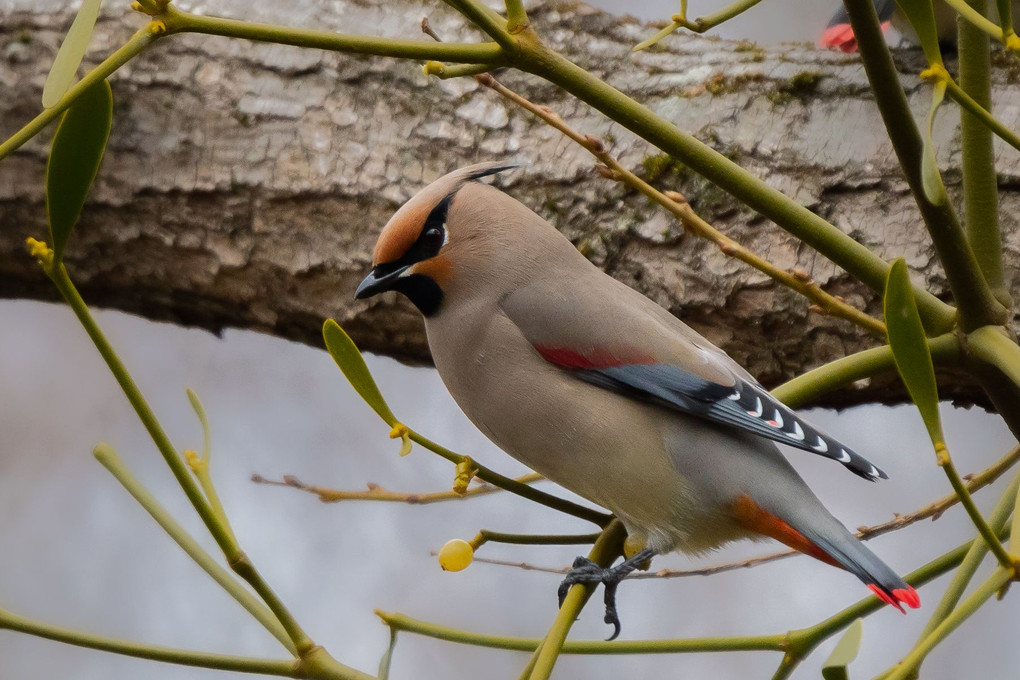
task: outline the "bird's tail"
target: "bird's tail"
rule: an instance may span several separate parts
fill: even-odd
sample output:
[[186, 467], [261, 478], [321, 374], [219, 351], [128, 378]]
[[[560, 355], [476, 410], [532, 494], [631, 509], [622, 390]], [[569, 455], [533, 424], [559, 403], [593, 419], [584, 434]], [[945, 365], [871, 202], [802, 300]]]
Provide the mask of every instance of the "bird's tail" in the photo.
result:
[[767, 503], [768, 510], [745, 495], [739, 497], [734, 506], [736, 517], [747, 528], [775, 539], [797, 550], [829, 564], [843, 568], [858, 577], [881, 600], [904, 612], [903, 603], [914, 609], [920, 606], [920, 600], [915, 590], [905, 582], [817, 502], [806, 506], [788, 507], [785, 512], [779, 507]]
[[845, 569], [859, 578], [878, 598], [905, 613], [903, 603], [912, 608], [920, 607], [920, 599], [917, 592], [835, 519], [830, 517], [832, 522], [823, 522], [824, 530], [819, 527], [794, 527], [798, 532], [829, 559], [822, 559]]
[[[818, 47], [833, 47], [848, 53], [855, 52], [857, 48], [857, 43], [847, 15], [845, 10], [841, 5], [829, 22], [827, 27], [818, 40]], [[895, 9], [895, 0], [875, 0], [876, 9], [879, 15], [883, 31], [887, 31], [890, 25], [890, 19]]]

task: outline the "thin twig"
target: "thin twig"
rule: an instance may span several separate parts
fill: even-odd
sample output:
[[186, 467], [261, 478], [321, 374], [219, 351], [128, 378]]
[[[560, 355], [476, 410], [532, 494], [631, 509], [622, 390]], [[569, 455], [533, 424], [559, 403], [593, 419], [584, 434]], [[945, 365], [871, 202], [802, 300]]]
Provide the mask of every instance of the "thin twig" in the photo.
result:
[[[323, 503], [332, 503], [357, 500], [398, 502], [416, 505], [421, 505], [454, 500], [461, 500], [497, 492], [503, 490], [498, 487], [482, 482], [463, 493], [452, 491], [421, 493], [391, 491], [369, 481], [366, 491], [352, 491], [332, 489], [304, 483], [292, 475], [286, 475], [279, 481], [266, 478], [256, 473], [251, 476], [251, 481], [260, 484], [289, 487], [316, 495]], [[529, 473], [514, 480], [525, 485], [544, 479], [539, 473]]]

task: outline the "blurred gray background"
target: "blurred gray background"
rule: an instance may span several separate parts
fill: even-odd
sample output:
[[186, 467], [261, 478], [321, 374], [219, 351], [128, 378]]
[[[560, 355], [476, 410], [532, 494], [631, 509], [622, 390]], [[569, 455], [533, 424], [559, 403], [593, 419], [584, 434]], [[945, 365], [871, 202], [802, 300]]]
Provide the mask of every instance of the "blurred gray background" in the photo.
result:
[[[179, 448], [200, 448], [202, 435], [183, 393], [186, 386], [198, 391], [213, 423], [213, 475], [242, 545], [315, 640], [344, 662], [373, 673], [389, 636], [371, 610], [378, 608], [485, 633], [542, 637], [555, 614], [557, 576], [477, 563], [460, 573], [443, 573], [430, 553], [451, 537], [471, 538], [479, 528], [520, 532], [588, 532], [591, 526], [504, 494], [432, 506], [361, 503], [326, 505], [298, 491], [253, 485], [248, 476], [292, 474], [317, 485], [358, 490], [370, 481], [398, 491], [444, 491], [453, 479], [453, 467], [421, 448], [401, 460], [384, 424], [357, 398], [326, 353], [250, 332], [228, 331], [221, 337], [103, 311], [97, 315]], [[44, 621], [152, 643], [228, 653], [284, 657], [279, 645], [182, 554], [89, 454], [96, 441], [107, 441], [168, 508], [216, 553], [193, 512], [70, 311], [57, 305], [2, 300], [0, 317], [0, 607]], [[787, 561], [711, 577], [625, 583], [619, 592], [624, 639], [777, 633], [811, 624], [868, 594], [853, 577], [802, 556]], [[888, 483], [870, 485], [815, 457], [794, 451], [790, 458], [836, 515], [851, 527], [887, 520], [949, 492], [913, 407], [863, 407], [840, 413], [814, 412], [811, 419], [879, 462], [891, 474]], [[370, 365], [397, 417], [442, 443], [510, 476], [525, 470], [486, 441], [463, 417], [432, 370], [402, 366], [386, 358], [369, 357]], [[171, 678], [225, 677], [229, 674], [155, 664], [61, 645], [11, 633], [0, 633], [0, 680]], [[985, 606], [965, 628], [936, 650], [923, 669], [925, 678], [1016, 678], [1020, 657], [1015, 639], [1016, 603], [1012, 598]], [[656, 656], [562, 657], [557, 678], [653, 677], [768, 678], [780, 659], [774, 652]], [[527, 655], [468, 647], [402, 634], [393, 663], [392, 678], [516, 677]], [[769, 0], [716, 32], [766, 43], [814, 39], [834, 8], [822, 3]], [[889, 607], [866, 620], [862, 655], [851, 668], [854, 677], [869, 677], [891, 664], [913, 644], [946, 578], [920, 591], [926, 608], [905, 617]], [[906, 572], [974, 534], [962, 512], [955, 508], [941, 519], [875, 540], [872, 547], [894, 568]], [[962, 472], [983, 469], [1015, 443], [995, 416], [944, 407], [950, 446]], [[568, 564], [579, 549], [486, 545], [481, 555], [553, 566]], [[656, 560], [656, 567], [680, 568], [746, 557], [776, 548], [771, 544], [741, 544], [699, 561], [676, 555]], [[674, 2], [625, 3], [597, 0], [596, 6], [662, 20], [679, 9]], [[572, 635], [577, 639], [606, 637], [600, 606], [586, 609]], [[799, 668], [795, 678], [816, 678], [831, 641]], [[723, 3], [691, 1], [691, 16], [708, 13]], [[1002, 483], [977, 498], [987, 510]], [[2, 0], [17, 6], [38, 6], [27, 0]]]

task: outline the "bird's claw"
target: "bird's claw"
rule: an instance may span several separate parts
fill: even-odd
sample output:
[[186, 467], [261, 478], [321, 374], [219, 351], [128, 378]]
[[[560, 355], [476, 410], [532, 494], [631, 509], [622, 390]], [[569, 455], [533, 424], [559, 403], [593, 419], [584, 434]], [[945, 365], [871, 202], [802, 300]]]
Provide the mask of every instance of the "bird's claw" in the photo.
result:
[[570, 571], [565, 576], [558, 589], [558, 595], [559, 607], [562, 607], [565, 598], [569, 590], [573, 585], [582, 584], [588, 584], [595, 585], [606, 582], [606, 575], [610, 570], [602, 567], [585, 557], [579, 556], [575, 560]]
[[614, 627], [614, 632], [605, 641], [615, 640], [619, 635], [621, 631], [621, 625], [616, 607], [616, 591], [622, 576], [614, 581], [605, 583], [604, 597], [605, 609], [604, 622]]
[[621, 632], [621, 626], [616, 606], [616, 594], [619, 583], [643, 560], [649, 559], [652, 555], [649, 550], [646, 554], [643, 550], [641, 559], [631, 558], [612, 568], [603, 568], [588, 558], [581, 556], [576, 558], [570, 570], [561, 583], [558, 589], [559, 606], [562, 607], [565, 598], [572, 585], [583, 584], [595, 585], [603, 584], [605, 588], [604, 596], [605, 610], [604, 622], [614, 627], [614, 632], [606, 641], [615, 640]]

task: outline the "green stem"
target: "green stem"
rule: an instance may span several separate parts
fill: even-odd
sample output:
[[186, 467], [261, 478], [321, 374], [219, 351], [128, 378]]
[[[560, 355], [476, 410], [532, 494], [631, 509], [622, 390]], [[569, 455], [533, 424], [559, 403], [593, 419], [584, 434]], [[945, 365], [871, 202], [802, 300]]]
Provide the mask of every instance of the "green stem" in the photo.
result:
[[947, 276], [951, 290], [959, 308], [959, 320], [964, 330], [969, 331], [984, 325], [1004, 323], [1008, 312], [992, 293], [950, 202], [932, 203], [924, 193], [922, 175], [923, 142], [899, 79], [872, 0], [844, 0], [868, 79], [892, 145]]
[[[1015, 553], [1020, 552], [1020, 486], [1018, 486], [1013, 502], [1013, 519], [1011, 526], [1009, 541], [1010, 550]], [[1020, 559], [1015, 563], [1014, 570], [1018, 572], [1018, 576], [1020, 576]]]
[[47, 272], [63, 298], [71, 308], [117, 381], [129, 402], [170, 468], [180, 485], [221, 549], [228, 553], [234, 547], [229, 534], [212, 511], [201, 490], [190, 474], [187, 466], [178, 454], [141, 392], [114, 349], [93, 318], [86, 304], [70, 279], [64, 266], [61, 264]]
[[446, 79], [476, 75], [490, 71], [500, 65], [500, 63], [476, 64], [461, 64], [450, 66], [434, 61], [430, 61], [425, 66], [425, 72], [429, 75], [437, 76], [441, 79]]
[[644, 50], [656, 44], [681, 28], [684, 27], [684, 23], [673, 19], [669, 24], [647, 39], [635, 45], [632, 51], [636, 52]]
[[529, 26], [529, 20], [522, 0], [505, 0], [505, 4], [507, 17], [507, 30], [512, 34], [518, 33]]
[[696, 33], [703, 33], [708, 30], [735, 17], [757, 5], [762, 0], [738, 0], [719, 11], [690, 21], [685, 20], [683, 26]]
[[[965, 557], [922, 632], [919, 641], [927, 637], [952, 611], [956, 606], [977, 569], [988, 552], [988, 542], [974, 540]], [[989, 518], [989, 523], [998, 534], [1004, 526], [1014, 506], [1015, 497], [1020, 488], [1020, 474], [1016, 474], [1003, 493]], [[1015, 549], [1016, 545], [1011, 542], [1011, 548]]]
[[943, 443], [939, 458], [939, 463], [946, 473], [954, 491], [959, 497], [961, 502], [981, 536], [1002, 567], [1010, 571], [1014, 570], [1014, 560], [1006, 550], [996, 535], [996, 533], [981, 514], [967, 488], [958, 474], [946, 448]]
[[[559, 511], [591, 522], [601, 527], [605, 526], [612, 520], [612, 516], [552, 495], [510, 478], [506, 477], [476, 463], [477, 471], [474, 476], [486, 482], [534, 502]], [[450, 450], [425, 437], [413, 430], [408, 429], [408, 435], [412, 441], [428, 449], [455, 464], [463, 462], [465, 457]]]
[[[987, 134], [989, 141], [989, 147], [991, 140], [990, 133], [993, 132], [1015, 149], [1020, 150], [1020, 137], [997, 119], [984, 106], [973, 99], [951, 78], [946, 78], [947, 94], [964, 109], [963, 120], [970, 120]], [[992, 224], [997, 227], [998, 223], [997, 214], [997, 192], [992, 191], [992, 195], [996, 197], [986, 208], [992, 209]], [[999, 254], [1001, 254], [1001, 244], [997, 228], [993, 240]], [[1000, 262], [996, 259], [997, 273], [993, 271], [1001, 282], [1002, 275]], [[989, 149], [986, 154], [991, 160], [992, 173], [994, 176], [994, 156]], [[982, 245], [989, 245], [972, 237], [976, 251]], [[997, 189], [997, 185], [993, 182], [992, 187]], [[964, 164], [964, 173], [968, 166]], [[964, 187], [966, 192], [967, 185], [965, 181]], [[987, 175], [987, 165], [984, 170]]]
[[1001, 27], [992, 22], [982, 14], [974, 10], [967, 2], [967, 0], [945, 0], [946, 3], [960, 15], [960, 17], [986, 34], [1000, 42], [1004, 42], [1004, 37]]
[[[812, 247], [878, 293], [882, 293], [890, 265], [869, 250], [810, 210], [770, 186], [718, 152], [682, 131], [647, 108], [526, 34], [521, 35], [522, 51], [514, 66], [552, 82], [688, 166], [701, 175]], [[953, 326], [955, 315], [954, 309], [921, 288], [915, 288], [918, 305], [927, 328], [933, 333], [946, 332]]]
[[210, 471], [208, 458], [204, 458], [193, 468], [193, 472], [201, 487], [209, 503], [212, 510], [229, 534], [234, 544], [238, 544], [236, 538], [212, 480]]
[[632, 51], [640, 51], [652, 46], [681, 28], [685, 28], [693, 32], [701, 34], [757, 5], [762, 0], [738, 0], [715, 13], [697, 18], [689, 21], [683, 13], [672, 16], [669, 24], [654, 35], [634, 47]]
[[1001, 328], [992, 326], [985, 326], [974, 331], [967, 336], [966, 345], [968, 353], [975, 358], [998, 369], [1016, 385], [1020, 387], [1020, 346], [1007, 337]]
[[[594, 587], [586, 584], [577, 584], [571, 586], [548, 633], [535, 653], [531, 672], [528, 676], [530, 680], [548, 680], [572, 625], [594, 590]], [[621, 522], [615, 520], [605, 528], [589, 554], [589, 559], [603, 567], [609, 567], [618, 556], [623, 555], [623, 542], [627, 534]]]
[[[783, 651], [785, 647], [785, 634], [771, 635], [709, 638], [608, 641], [565, 641], [560, 653], [582, 655], [651, 654], [744, 651]], [[376, 614], [389, 626], [398, 630], [455, 643], [497, 649], [516, 651], [534, 651], [543, 641], [539, 639], [483, 634], [456, 629], [418, 620], [398, 613], [389, 613], [376, 610]]]
[[770, 680], [787, 680], [803, 659], [804, 658], [788, 651], [782, 658], [779, 666]]
[[590, 534], [543, 535], [508, 533], [498, 532], [482, 529], [470, 543], [475, 549], [488, 542], [525, 545], [584, 545], [593, 544], [601, 536], [601, 532]]
[[162, 29], [154, 22], [139, 30], [121, 47], [90, 71], [61, 97], [55, 105], [44, 110], [12, 136], [0, 145], [0, 160], [8, 156], [40, 132], [50, 123], [58, 118], [80, 94], [93, 85], [105, 79], [131, 59], [136, 56], [160, 37]]
[[350, 53], [420, 60], [437, 60], [461, 63], [496, 63], [502, 59], [502, 50], [497, 43], [467, 44], [395, 39], [367, 36], [338, 34], [332, 32], [293, 28], [214, 17], [194, 15], [177, 9], [172, 5], [167, 5], [163, 18], [170, 33], [186, 32], [227, 36], [237, 38]]
[[126, 656], [176, 664], [218, 670], [260, 674], [295, 678], [299, 677], [300, 662], [296, 660], [276, 660], [240, 657], [176, 649], [110, 638], [41, 623], [0, 609], [0, 629], [6, 629], [76, 646], [114, 653]]
[[[813, 626], [788, 633], [790, 649], [787, 655], [791, 665], [796, 665], [823, 641], [846, 627], [858, 618], [864, 617], [882, 608], [885, 604], [875, 596], [870, 596], [846, 608]], [[982, 539], [978, 538], [963, 544], [920, 567], [904, 577], [905, 581], [916, 588], [937, 578], [962, 562], [975, 542], [981, 543]], [[789, 674], [780, 676], [777, 670], [777, 677], [785, 677]]]
[[185, 452], [186, 461], [197, 479], [213, 511], [230, 535], [232, 541], [236, 544], [237, 540], [211, 477], [211, 438], [209, 421], [203, 405], [195, 392], [188, 388], [186, 393], [202, 429], [203, 435], [203, 450], [200, 456], [193, 451]]
[[[882, 373], [896, 370], [891, 349], [887, 345], [868, 349], [834, 361], [807, 372], [775, 388], [772, 392], [776, 397], [792, 408], [799, 408], [811, 403], [823, 395], [849, 385], [856, 381]], [[945, 334], [928, 340], [933, 360], [938, 364], [950, 364], [958, 361], [962, 354], [957, 337], [952, 334]]]
[[[960, 21], [958, 25], [959, 86], [952, 82], [948, 89], [949, 96], [962, 105], [961, 95], [971, 101], [977, 110], [965, 105], [966, 111], [961, 113], [962, 172], [963, 181], [965, 222], [969, 241], [986, 279], [999, 300], [1009, 307], [1009, 295], [1003, 281], [1001, 238], [998, 216], [998, 190], [992, 133], [994, 123], [1002, 129], [995, 132], [1001, 136], [1005, 131], [1012, 135], [1014, 148], [1020, 148], [1020, 139], [991, 115], [990, 41], [988, 35], [967, 21]], [[987, 11], [987, 0], [968, 0], [970, 6], [983, 16]]]
[[996, 0], [996, 3], [999, 15], [1000, 27], [1005, 38], [1008, 39], [1009, 36], [1014, 34], [1012, 15], [1012, 0]]
[[[513, 56], [520, 50], [516, 39], [508, 29], [507, 20], [480, 2], [473, 0], [443, 0], [449, 5], [477, 26], [499, 44], [508, 55]], [[519, 33], [527, 28], [523, 26], [518, 29]], [[476, 59], [476, 62], [486, 60]]]
[[1012, 569], [998, 569], [925, 638], [898, 664], [893, 669], [885, 680], [905, 680], [916, 675], [916, 670], [930, 651], [947, 637], [1004, 585], [1012, 580], [1014, 574]]
[[46, 271], [64, 299], [72, 309], [99, 352], [180, 485], [224, 554], [233, 570], [249, 582], [283, 626], [301, 656], [316, 646], [250, 562], [227, 529], [216, 515], [188, 470], [187, 466], [177, 453], [155, 415], [122, 362], [92, 316], [87, 306], [68, 276], [65, 267], [61, 264]]
[[93, 451], [96, 458], [181, 548], [199, 566], [293, 654], [297, 653], [296, 648], [284, 629], [269, 609], [246, 589], [225, 569], [216, 562], [173, 518], [144, 486], [129, 471], [111, 446], [100, 443]]

